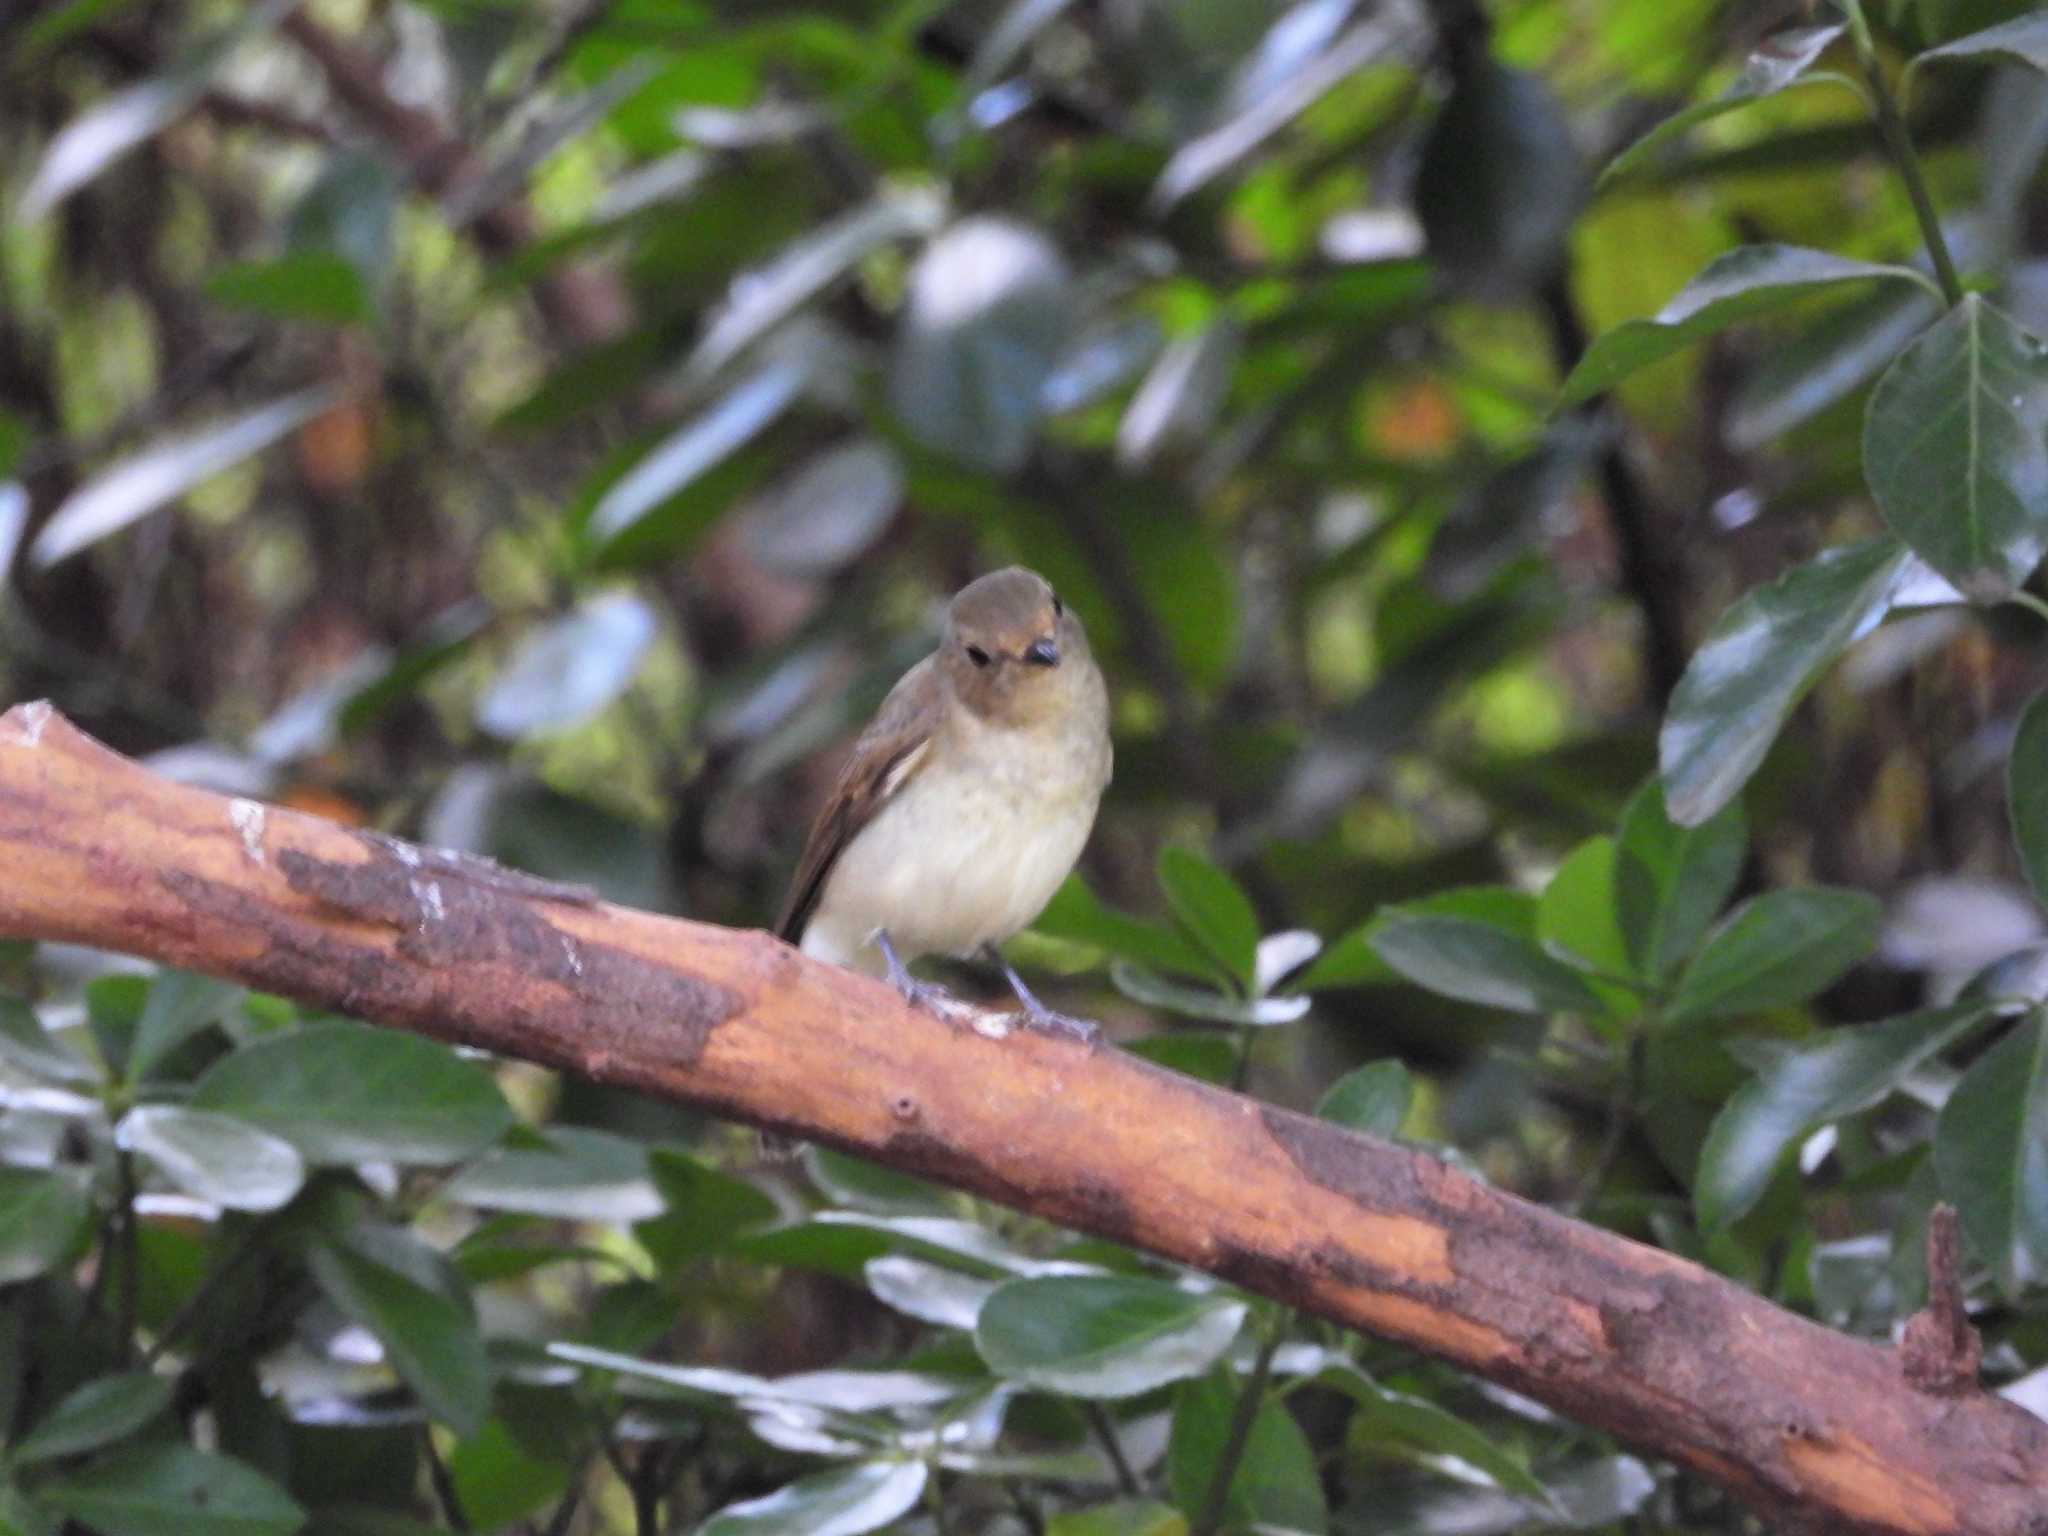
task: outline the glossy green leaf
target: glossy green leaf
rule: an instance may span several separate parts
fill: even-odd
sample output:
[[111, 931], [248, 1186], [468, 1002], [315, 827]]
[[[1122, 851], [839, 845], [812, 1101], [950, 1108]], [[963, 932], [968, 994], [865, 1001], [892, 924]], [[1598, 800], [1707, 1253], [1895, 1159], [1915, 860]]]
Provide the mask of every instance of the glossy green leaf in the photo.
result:
[[[1269, 1398], [1258, 1410], [1228, 1488], [1222, 1511], [1222, 1527], [1227, 1530], [1272, 1528], [1318, 1536], [1329, 1529], [1328, 1513], [1315, 1455], [1301, 1429], [1282, 1402]], [[1202, 1518], [1223, 1456], [1243, 1383], [1228, 1371], [1216, 1371], [1183, 1386], [1176, 1399], [1166, 1462], [1167, 1484], [1176, 1505], [1192, 1520]]]
[[892, 1523], [915, 1506], [923, 1494], [928, 1469], [919, 1461], [879, 1462], [863, 1463], [810, 1476], [766, 1496], [726, 1506], [698, 1527], [697, 1536], [859, 1536]]
[[93, 1210], [83, 1171], [73, 1168], [40, 1169], [0, 1166], [0, 1285], [33, 1278], [72, 1258], [82, 1241]]
[[1367, 1134], [1384, 1138], [1398, 1134], [1412, 1101], [1413, 1085], [1405, 1066], [1398, 1060], [1390, 1058], [1359, 1067], [1338, 1080], [1323, 1096], [1315, 1109], [1318, 1116]]
[[1664, 1016], [1673, 1024], [1734, 1017], [1802, 1002], [1826, 988], [1874, 948], [1883, 917], [1883, 904], [1865, 892], [1828, 888], [1800, 888], [1768, 892], [1741, 905], [1713, 930], [1679, 980]]
[[1863, 448], [1865, 473], [1888, 525], [1921, 557], [1975, 601], [2004, 599], [2030, 576], [2048, 549], [2048, 347], [2004, 313], [1972, 293], [1901, 353], [1872, 391], [1865, 420]]
[[1596, 1012], [1602, 1008], [1601, 1000], [1575, 970], [1546, 953], [1531, 936], [1473, 918], [1394, 909], [1377, 920], [1370, 942], [1376, 954], [1403, 977], [1434, 992], [1471, 1003], [1518, 1012]]
[[1161, 851], [1158, 863], [1158, 880], [1174, 917], [1228, 975], [1249, 991], [1253, 978], [1261, 927], [1249, 897], [1229, 874], [1192, 849], [1172, 845]]
[[1924, 52], [1909, 61], [1909, 72], [1931, 63], [1962, 61], [2008, 60], [2026, 65], [2038, 71], [2048, 72], [2048, 16], [2037, 12], [1951, 40]]
[[1762, 761], [1787, 717], [1827, 667], [1852, 643], [1880, 623], [1912, 555], [1902, 543], [1884, 538], [1831, 549], [1747, 594], [1728, 609], [1691, 660], [1673, 695], [1659, 738], [1660, 767], [1668, 816], [1677, 825], [1691, 827], [1705, 822], [1736, 796]]
[[2008, 804], [2014, 837], [2025, 873], [2037, 897], [2048, 904], [2048, 692], [2033, 698], [2022, 713], [2008, 758]]
[[445, 1197], [478, 1208], [624, 1226], [654, 1216], [666, 1209], [651, 1176], [646, 1146], [626, 1138], [579, 1127], [557, 1125], [540, 1133], [541, 1145], [493, 1148], [447, 1183]]
[[142, 1370], [93, 1379], [64, 1397], [8, 1454], [17, 1466], [102, 1448], [136, 1432], [171, 1406], [173, 1380]]
[[444, 1046], [419, 1037], [343, 1022], [328, 1022], [257, 1040], [221, 1060], [196, 1084], [191, 1107], [233, 1115], [291, 1142], [310, 1163], [347, 1165], [370, 1160], [432, 1164], [457, 1162], [496, 1140], [512, 1123], [512, 1114], [490, 1073]]
[[1326, 988], [1397, 983], [1401, 976], [1374, 951], [1372, 940], [1386, 917], [1394, 912], [1467, 918], [1535, 938], [1538, 918], [1536, 900], [1524, 892], [1501, 886], [1468, 886], [1436, 892], [1382, 913], [1332, 942], [1292, 985], [1303, 992]]
[[364, 323], [370, 318], [371, 302], [361, 271], [347, 257], [329, 250], [302, 249], [271, 260], [230, 263], [217, 270], [204, 285], [207, 295], [220, 304], [286, 319], [300, 319], [339, 325]]
[[1751, 53], [1737, 79], [1716, 97], [1685, 109], [1664, 120], [1616, 156], [1601, 173], [1602, 185], [1637, 168], [1666, 144], [1697, 125], [1726, 114], [1804, 81], [1845, 84], [1843, 77], [1830, 74], [1808, 76], [1808, 70], [1846, 29], [1842, 23], [1823, 26], [1791, 29], [1768, 37]]
[[308, 1265], [322, 1290], [338, 1308], [377, 1337], [391, 1366], [414, 1392], [429, 1415], [466, 1437], [478, 1433], [491, 1407], [491, 1373], [474, 1313], [458, 1275], [436, 1254], [405, 1232], [358, 1229], [339, 1239], [317, 1243], [307, 1252]]
[[870, 1292], [888, 1307], [924, 1322], [965, 1331], [974, 1330], [984, 1304], [1000, 1283], [974, 1277], [927, 1261], [902, 1255], [885, 1255], [868, 1261], [863, 1272]]
[[1992, 1008], [1980, 1002], [1912, 1013], [1871, 1025], [1829, 1031], [1814, 1044], [1785, 1052], [1731, 1097], [1716, 1116], [1700, 1154], [1694, 1196], [1701, 1228], [1719, 1231], [1746, 1214], [1762, 1196], [1784, 1158], [1816, 1128], [1875, 1105], [1918, 1068], [1996, 1016]]
[[1663, 784], [1653, 779], [1630, 800], [1621, 824], [1615, 880], [1616, 911], [1626, 943], [1630, 971], [1653, 982], [1663, 980], [1689, 956], [1735, 887], [1747, 846], [1746, 816], [1737, 798], [1695, 826], [1680, 826], [1666, 815]]
[[290, 1536], [304, 1523], [304, 1511], [275, 1484], [242, 1461], [176, 1443], [140, 1447], [96, 1462], [69, 1478], [38, 1488], [38, 1501], [85, 1524], [101, 1536]]
[[1587, 350], [1561, 388], [1560, 405], [1572, 406], [1598, 395], [1634, 373], [1740, 321], [1776, 311], [1820, 291], [1851, 283], [1884, 280], [1926, 286], [1929, 280], [1912, 268], [1867, 262], [1816, 249], [1774, 244], [1742, 246], [1714, 260], [1650, 319], [1629, 321], [1599, 336]]
[[117, 1146], [142, 1155], [178, 1188], [195, 1197], [231, 1209], [260, 1212], [277, 1209], [291, 1200], [305, 1182], [305, 1164], [292, 1144], [237, 1117], [171, 1104], [144, 1104], [129, 1110], [115, 1130]]
[[1105, 907], [1078, 874], [1069, 877], [1033, 925], [1033, 931], [1055, 938], [1091, 945], [1114, 957], [1128, 959], [1150, 967], [1186, 975], [1204, 975], [1209, 969], [1201, 949], [1178, 931]]
[[155, 976], [127, 1053], [125, 1072], [131, 1082], [142, 1081], [158, 1065], [198, 1032], [219, 1021], [243, 995], [241, 987], [209, 977], [167, 969]]
[[1089, 1398], [1129, 1398], [1205, 1371], [1233, 1342], [1246, 1316], [1246, 1305], [1218, 1295], [1190, 1293], [1161, 1280], [1118, 1276], [1048, 1276], [1014, 1280], [995, 1291], [981, 1309], [975, 1332], [975, 1345], [989, 1368], [1005, 1378], [1042, 1390]]
[[1364, 1417], [1371, 1430], [1432, 1454], [1454, 1457], [1487, 1476], [1498, 1486], [1547, 1508], [1551, 1502], [1548, 1488], [1495, 1439], [1430, 1400], [1408, 1394], [1382, 1390], [1364, 1407]]
[[1935, 1129], [1933, 1157], [1942, 1197], [1956, 1205], [1970, 1248], [1992, 1268], [2008, 1298], [2048, 1275], [2048, 1016], [2037, 1010], [1976, 1060], [1946, 1098]]

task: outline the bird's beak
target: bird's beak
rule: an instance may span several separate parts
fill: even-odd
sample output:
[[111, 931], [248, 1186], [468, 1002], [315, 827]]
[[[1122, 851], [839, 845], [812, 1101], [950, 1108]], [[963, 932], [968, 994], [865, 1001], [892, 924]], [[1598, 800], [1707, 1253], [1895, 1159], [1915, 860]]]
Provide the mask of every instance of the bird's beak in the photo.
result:
[[1029, 647], [1025, 654], [1025, 659], [1033, 664], [1047, 667], [1058, 665], [1059, 653], [1056, 643], [1050, 638], [1042, 638]]

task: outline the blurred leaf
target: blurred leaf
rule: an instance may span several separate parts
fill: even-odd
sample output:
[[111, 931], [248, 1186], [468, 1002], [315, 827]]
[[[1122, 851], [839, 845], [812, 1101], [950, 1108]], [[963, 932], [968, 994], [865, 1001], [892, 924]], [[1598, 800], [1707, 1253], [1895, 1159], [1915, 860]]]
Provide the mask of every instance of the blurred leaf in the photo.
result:
[[[1220, 1525], [1227, 1530], [1274, 1528], [1318, 1536], [1330, 1528], [1316, 1457], [1298, 1424], [1281, 1401], [1270, 1398], [1259, 1407], [1226, 1493]], [[1201, 1518], [1224, 1454], [1242, 1385], [1229, 1371], [1217, 1370], [1185, 1385], [1177, 1395], [1166, 1461], [1167, 1483], [1176, 1505], [1191, 1518]]]
[[1882, 621], [1909, 558], [1907, 548], [1890, 538], [1880, 538], [1831, 549], [1747, 594], [1725, 612], [1691, 660], [1673, 695], [1658, 742], [1667, 814], [1677, 826], [1700, 826], [1733, 799], [1761, 762], [1788, 715], [1840, 653]]
[[771, 571], [801, 579], [817, 579], [833, 574], [861, 557], [885, 532], [904, 501], [906, 479], [894, 449], [880, 439], [864, 437], [823, 452], [756, 498], [736, 520], [741, 535], [753, 556]]
[[1170, 1069], [1211, 1083], [1226, 1084], [1234, 1074], [1238, 1060], [1236, 1041], [1232, 1036], [1214, 1031], [1189, 1030], [1147, 1035], [1125, 1046], [1131, 1053]]
[[1070, 876], [1033, 923], [1033, 931], [1054, 938], [1091, 945], [1115, 956], [1184, 975], [1205, 975], [1211, 969], [1201, 950], [1177, 931], [1103, 906], [1078, 873]]
[[2048, 546], [2048, 348], [2005, 314], [1972, 293], [1899, 355], [1871, 394], [1862, 443], [1866, 474], [1887, 522], [1905, 542], [1974, 601], [2004, 599], [2033, 573]]
[[583, 722], [618, 698], [632, 684], [655, 638], [658, 620], [647, 602], [631, 592], [616, 591], [599, 594], [529, 633], [475, 706], [478, 724], [494, 735], [510, 740], [565, 729]]
[[53, 1408], [8, 1455], [16, 1466], [92, 1451], [130, 1436], [171, 1406], [172, 1380], [144, 1370], [100, 1377], [74, 1390]]
[[2036, 1010], [1971, 1064], [1941, 1109], [1934, 1136], [1933, 1159], [1943, 1198], [1955, 1204], [1971, 1248], [1991, 1266], [2006, 1297], [2013, 1299], [2048, 1272], [2048, 1016]]
[[490, 607], [478, 599], [467, 599], [440, 611], [412, 636], [375, 678], [353, 689], [339, 711], [334, 722], [345, 736], [360, 732], [398, 701], [415, 693], [427, 679], [465, 654], [494, 617]]
[[71, 1168], [41, 1169], [0, 1166], [0, 1285], [35, 1278], [73, 1257], [84, 1236], [93, 1211], [83, 1171]]
[[667, 1209], [663, 1215], [636, 1225], [635, 1236], [666, 1270], [725, 1249], [740, 1234], [766, 1225], [778, 1215], [775, 1202], [761, 1190], [737, 1176], [713, 1168], [681, 1152], [657, 1147], [648, 1153], [648, 1166]]
[[959, 1197], [942, 1187], [863, 1158], [812, 1145], [804, 1150], [803, 1163], [814, 1184], [835, 1204], [894, 1214], [944, 1214], [956, 1208]]
[[1187, 1017], [1240, 1026], [1271, 1027], [1294, 1023], [1310, 1012], [1311, 1000], [1304, 996], [1283, 996], [1245, 1000], [1210, 988], [1169, 980], [1134, 962], [1120, 959], [1111, 962], [1111, 979], [1117, 989], [1136, 1002]]
[[651, 1178], [647, 1148], [638, 1142], [599, 1131], [570, 1126], [552, 1126], [541, 1132], [542, 1146], [493, 1148], [458, 1174], [443, 1188], [444, 1197], [486, 1210], [515, 1212], [620, 1226], [660, 1214], [665, 1206]]
[[69, 495], [37, 533], [28, 553], [37, 566], [49, 566], [118, 531], [226, 469], [264, 449], [331, 406], [338, 397], [333, 389], [323, 386], [290, 395], [205, 430], [166, 440], [118, 462]]
[[1047, 1523], [1045, 1536], [1188, 1536], [1187, 1518], [1171, 1506], [1146, 1499], [1128, 1499], [1054, 1515]]
[[1694, 1196], [1701, 1228], [1710, 1233], [1722, 1230], [1748, 1212], [1762, 1196], [1784, 1157], [1816, 1128], [1875, 1105], [1924, 1063], [1997, 1015], [1992, 1006], [1976, 1003], [1906, 1014], [1877, 1024], [1829, 1031], [1814, 1044], [1786, 1052], [1732, 1096], [1717, 1115], [1700, 1153]]
[[1931, 281], [1912, 268], [1861, 261], [1820, 250], [1778, 244], [1744, 245], [1717, 258], [1665, 305], [1653, 319], [1629, 321], [1594, 340], [1561, 389], [1560, 406], [1572, 406], [1601, 393], [1629, 375], [1739, 321], [1775, 311], [1819, 291], [1847, 283], [1879, 279], [1909, 282], [1925, 290]]
[[1413, 1095], [1413, 1085], [1405, 1066], [1399, 1060], [1390, 1058], [1366, 1064], [1343, 1076], [1325, 1092], [1314, 1111], [1318, 1116], [1372, 1136], [1390, 1138], [1397, 1135], [1407, 1115]]
[[1007, 473], [1023, 464], [1036, 437], [1042, 388], [1063, 348], [1074, 318], [1068, 269], [1055, 247], [1039, 231], [1008, 219], [980, 215], [959, 221], [932, 241], [914, 267], [891, 366], [889, 401], [918, 443], [984, 469]]
[[490, 1073], [438, 1043], [396, 1032], [335, 1020], [260, 1039], [221, 1059], [194, 1087], [191, 1106], [233, 1115], [290, 1141], [310, 1163], [347, 1165], [373, 1159], [408, 1164], [454, 1163], [496, 1140], [512, 1123], [512, 1114]]
[[1229, 874], [1189, 847], [1174, 845], [1161, 850], [1157, 867], [1159, 883], [1174, 917], [1224, 971], [1250, 993], [1262, 929], [1254, 909], [1244, 891]]
[[1001, 1283], [969, 1276], [941, 1266], [902, 1255], [886, 1255], [867, 1261], [863, 1274], [871, 1294], [886, 1305], [908, 1316], [938, 1326], [967, 1331], [975, 1329], [982, 1307]]
[[1709, 935], [1680, 978], [1663, 1016], [1672, 1025], [1735, 1017], [1801, 1002], [1826, 988], [1872, 951], [1883, 919], [1882, 903], [1863, 891], [1818, 887], [1769, 891], [1738, 906]]
[[1845, 23], [1787, 30], [1764, 40], [1747, 59], [1741, 75], [1713, 100], [1693, 105], [1664, 120], [1615, 157], [1600, 175], [1601, 185], [1638, 167], [1663, 145], [1697, 125], [1774, 94], [1805, 79], [1809, 84], [1821, 81], [1856, 88], [1845, 77], [1829, 73], [1807, 77], [1806, 72], [1846, 29]]
[[305, 1182], [305, 1166], [292, 1144], [233, 1117], [169, 1104], [144, 1104], [130, 1109], [116, 1128], [116, 1145], [144, 1155], [176, 1186], [194, 1197], [231, 1209], [260, 1212], [277, 1209], [291, 1200]]
[[102, 1536], [291, 1536], [304, 1522], [305, 1514], [279, 1487], [243, 1462], [176, 1443], [141, 1447], [95, 1462], [70, 1478], [38, 1488], [38, 1501], [86, 1524]]
[[1738, 798], [1695, 826], [1679, 826], [1666, 815], [1663, 784], [1653, 778], [1630, 800], [1621, 824], [1615, 880], [1616, 911], [1627, 942], [1630, 971], [1652, 982], [1661, 982], [1689, 956], [1736, 885], [1747, 846], [1746, 816]]
[[1585, 198], [1585, 176], [1568, 123], [1549, 87], [1535, 76], [1485, 58], [1463, 70], [1425, 139], [1416, 179], [1415, 210], [1423, 225], [1432, 261], [1451, 283], [1488, 297], [1510, 294], [1549, 276], [1561, 261], [1564, 240]]
[[945, 215], [944, 199], [926, 186], [885, 192], [801, 237], [767, 264], [736, 277], [722, 303], [711, 313], [701, 338], [683, 368], [685, 382], [701, 381], [716, 373], [772, 328], [883, 245], [907, 237], [928, 235], [938, 229]]
[[975, 1330], [975, 1345], [990, 1369], [1003, 1377], [1040, 1390], [1093, 1399], [1129, 1398], [1205, 1371], [1231, 1344], [1243, 1323], [1248, 1307], [1224, 1296], [1189, 1293], [1161, 1280], [1115, 1276], [1050, 1276], [1015, 1280], [998, 1288], [982, 1306]]
[[1938, 300], [1921, 289], [1888, 284], [1876, 291], [1842, 304], [1792, 335], [1776, 338], [1770, 351], [1747, 369], [1735, 389], [1725, 429], [1729, 445], [1741, 453], [1754, 452], [1815, 417], [1881, 372], [1910, 340], [1923, 332], [1944, 308]]
[[130, 1082], [141, 1081], [196, 1033], [216, 1023], [241, 999], [244, 990], [231, 983], [185, 971], [163, 970], [153, 979], [126, 1055], [125, 1074]]
[[2034, 13], [1958, 38], [1922, 53], [1907, 62], [1908, 73], [1926, 64], [1958, 60], [1978, 61], [1988, 56], [2014, 61], [2048, 73], [2048, 16]]
[[924, 1490], [928, 1470], [921, 1461], [863, 1463], [810, 1476], [764, 1497], [729, 1505], [704, 1521], [696, 1536], [858, 1536], [890, 1524], [916, 1505]]
[[[474, 1530], [492, 1531], [536, 1515], [565, 1494], [572, 1471], [563, 1459], [542, 1454], [514, 1435], [502, 1418], [493, 1417], [476, 1434], [457, 1443], [447, 1455], [448, 1474], [455, 1491], [457, 1503]], [[567, 1443], [554, 1447], [566, 1455], [574, 1451]]]
[[2010, 751], [2007, 768], [2009, 812], [2020, 860], [2035, 894], [2044, 904], [2048, 904], [2048, 693], [2035, 695], [2022, 712]]
[[1117, 462], [1127, 470], [1140, 468], [1169, 446], [1203, 442], [1212, 430], [1225, 399], [1241, 347], [1240, 333], [1225, 313], [1195, 334], [1174, 340], [1160, 354], [1128, 404], [1119, 423], [1116, 441]]
[[1374, 952], [1403, 977], [1438, 994], [1485, 1006], [1524, 1012], [1599, 1012], [1603, 1005], [1579, 973], [1544, 952], [1530, 935], [1475, 918], [1395, 908], [1377, 918], [1369, 941]]
[[458, 1274], [437, 1254], [402, 1229], [357, 1229], [310, 1246], [306, 1262], [323, 1292], [345, 1314], [379, 1338], [390, 1364], [432, 1417], [467, 1438], [478, 1433], [491, 1407], [491, 1372], [473, 1310]]
[[361, 274], [366, 303], [373, 303], [391, 264], [398, 202], [403, 192], [396, 170], [380, 153], [366, 149], [343, 149], [332, 155], [292, 209], [286, 221], [286, 241], [290, 252], [329, 252], [343, 257]]
[[101, 1077], [94, 1064], [50, 1034], [31, 1007], [17, 998], [0, 993], [0, 1060], [35, 1078], [75, 1086], [98, 1083]]
[[328, 250], [302, 249], [272, 260], [228, 263], [207, 280], [205, 291], [215, 302], [284, 319], [300, 319], [340, 325], [366, 323], [371, 317], [371, 301], [360, 270], [344, 256]]
[[1453, 917], [1472, 920], [1535, 940], [1538, 922], [1538, 901], [1523, 892], [1500, 886], [1468, 886], [1440, 891], [1394, 908], [1387, 908], [1331, 944], [1294, 986], [1305, 992], [1332, 987], [1391, 984], [1402, 976], [1377, 953], [1373, 940], [1388, 918], [1396, 915]]
[[271, 26], [296, 0], [265, 0], [250, 8], [230, 26], [189, 49], [161, 73], [117, 93], [71, 118], [52, 138], [14, 214], [22, 220], [36, 219], [105, 170], [112, 162], [150, 138], [184, 114], [205, 91], [218, 68], [245, 37]]
[[1488, 1435], [1425, 1398], [1382, 1389], [1365, 1407], [1364, 1416], [1373, 1430], [1432, 1454], [1453, 1457], [1489, 1478], [1497, 1486], [1530, 1500], [1547, 1513], [1552, 1503], [1546, 1485]]

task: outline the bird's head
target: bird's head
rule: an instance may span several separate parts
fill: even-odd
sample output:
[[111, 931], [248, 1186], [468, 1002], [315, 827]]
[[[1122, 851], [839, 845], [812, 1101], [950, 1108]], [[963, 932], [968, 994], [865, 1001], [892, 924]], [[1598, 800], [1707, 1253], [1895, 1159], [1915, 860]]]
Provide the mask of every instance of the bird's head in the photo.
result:
[[1044, 578], [1024, 567], [1012, 566], [980, 577], [957, 593], [948, 608], [939, 661], [959, 699], [977, 715], [1006, 724], [1026, 724], [1052, 717], [1066, 705], [1092, 666], [1085, 630]]

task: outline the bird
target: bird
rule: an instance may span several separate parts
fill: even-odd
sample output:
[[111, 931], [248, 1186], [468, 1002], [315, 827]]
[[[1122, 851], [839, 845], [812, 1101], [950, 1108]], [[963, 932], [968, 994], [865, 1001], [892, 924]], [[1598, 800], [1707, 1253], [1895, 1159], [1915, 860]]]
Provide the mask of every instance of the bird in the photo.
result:
[[811, 829], [776, 926], [777, 934], [814, 957], [888, 979], [908, 1001], [943, 1010], [944, 992], [911, 976], [908, 966], [923, 955], [991, 959], [998, 965], [1033, 1027], [1095, 1040], [1096, 1026], [1045, 1007], [1002, 956], [998, 946], [1033, 922], [1074, 867], [1087, 841], [1113, 768], [1107, 688], [1082, 624], [1043, 576], [1019, 565], [981, 575], [951, 598], [937, 649], [903, 674], [855, 743]]

